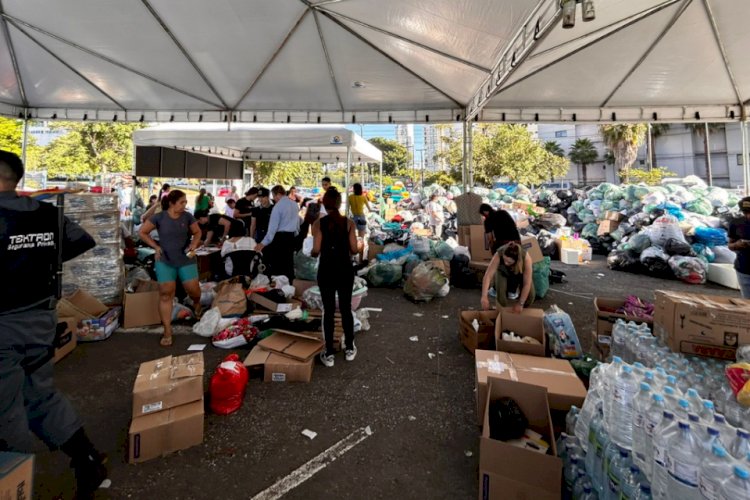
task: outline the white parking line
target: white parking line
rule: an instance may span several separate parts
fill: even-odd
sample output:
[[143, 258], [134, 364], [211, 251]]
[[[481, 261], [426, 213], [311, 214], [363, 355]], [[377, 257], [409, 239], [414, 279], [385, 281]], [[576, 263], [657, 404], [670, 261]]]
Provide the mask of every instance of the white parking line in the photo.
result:
[[251, 500], [276, 500], [306, 481], [325, 468], [340, 457], [373, 434], [370, 426], [359, 429], [321, 453], [300, 467], [265, 490], [254, 496]]

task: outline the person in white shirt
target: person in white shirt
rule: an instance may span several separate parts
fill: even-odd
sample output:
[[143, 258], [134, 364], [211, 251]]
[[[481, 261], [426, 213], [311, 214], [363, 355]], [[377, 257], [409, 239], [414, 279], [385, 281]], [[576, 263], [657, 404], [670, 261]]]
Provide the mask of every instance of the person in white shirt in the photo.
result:
[[225, 207], [224, 214], [230, 217], [235, 218], [235, 214], [236, 200], [229, 198], [227, 198], [225, 202]]
[[[264, 261], [270, 267], [271, 275], [284, 275], [288, 277], [290, 284], [294, 279], [294, 267], [295, 237], [299, 232], [300, 225], [299, 208], [296, 203], [289, 199], [283, 186], [277, 185], [271, 191], [274, 203], [270, 218], [268, 230], [261, 242], [256, 246], [255, 251], [264, 253]], [[267, 246], [269, 251], [263, 251]]]
[[426, 211], [430, 218], [430, 227], [436, 237], [441, 238], [442, 236], [443, 225], [445, 219], [443, 207], [437, 202], [437, 194], [432, 194], [430, 200], [426, 207]]

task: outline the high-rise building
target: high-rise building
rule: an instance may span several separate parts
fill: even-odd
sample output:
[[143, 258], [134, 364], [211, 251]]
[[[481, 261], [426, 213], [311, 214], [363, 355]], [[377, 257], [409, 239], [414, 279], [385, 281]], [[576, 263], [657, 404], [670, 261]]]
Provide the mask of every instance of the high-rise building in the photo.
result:
[[396, 126], [396, 140], [401, 144], [411, 151], [414, 147], [414, 124], [400, 124]]
[[447, 139], [453, 138], [460, 141], [462, 137], [462, 124], [443, 124], [441, 125], [424, 125], [424, 145], [425, 165], [428, 170], [444, 170], [450, 167], [446, 159], [441, 157], [441, 155], [448, 152], [449, 146]]

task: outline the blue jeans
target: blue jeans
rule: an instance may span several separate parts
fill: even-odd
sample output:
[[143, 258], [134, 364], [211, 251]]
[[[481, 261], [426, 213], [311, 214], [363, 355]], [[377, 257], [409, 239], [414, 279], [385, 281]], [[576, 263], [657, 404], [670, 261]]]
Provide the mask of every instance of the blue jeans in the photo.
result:
[[738, 271], [736, 272], [739, 284], [742, 297], [746, 299], [750, 299], [750, 274], [743, 274]]

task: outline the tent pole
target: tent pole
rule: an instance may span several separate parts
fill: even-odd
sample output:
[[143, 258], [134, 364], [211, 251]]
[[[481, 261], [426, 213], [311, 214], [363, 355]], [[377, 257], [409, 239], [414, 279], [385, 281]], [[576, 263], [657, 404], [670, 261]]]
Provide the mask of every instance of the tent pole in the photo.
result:
[[[21, 156], [24, 167], [28, 172], [27, 159], [27, 155], [28, 133], [28, 118], [24, 118], [23, 124], [22, 147], [22, 152]], [[26, 175], [21, 179], [21, 189], [25, 189]]]
[[750, 193], [750, 186], [747, 184], [750, 180], [750, 164], [750, 156], [748, 153], [748, 147], [747, 124], [746, 120], [740, 123], [741, 128], [742, 142], [743, 186], [745, 197]]
[[384, 197], [383, 188], [383, 165], [382, 160], [379, 163], [379, 199], [380, 197], [379, 206], [379, 214], [382, 218], [383, 214], [382, 209]]
[[467, 168], [467, 178], [469, 186], [468, 187], [469, 191], [473, 193], [474, 181], [473, 152], [473, 122], [467, 122], [467, 154], [466, 158]]
[[466, 193], [467, 191], [467, 123], [463, 121], [462, 136], [463, 142], [462, 155], [462, 184], [463, 192]]
[[706, 152], [706, 161], [707, 177], [707, 181], [709, 186], [713, 186], [713, 180], [712, 167], [710, 147], [710, 133], [709, 126], [708, 122], [704, 122], [704, 136]]
[[648, 170], [651, 171], [655, 166], [653, 162], [653, 145], [652, 128], [652, 124], [648, 122], [648, 126], [647, 139], [648, 139], [647, 146], [647, 160]]
[[347, 146], [347, 161], [346, 159], [347, 165], [345, 185], [344, 197], [348, 196], [349, 187], [350, 187], [351, 164], [351, 146]]

